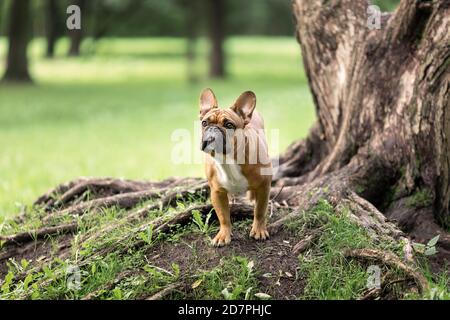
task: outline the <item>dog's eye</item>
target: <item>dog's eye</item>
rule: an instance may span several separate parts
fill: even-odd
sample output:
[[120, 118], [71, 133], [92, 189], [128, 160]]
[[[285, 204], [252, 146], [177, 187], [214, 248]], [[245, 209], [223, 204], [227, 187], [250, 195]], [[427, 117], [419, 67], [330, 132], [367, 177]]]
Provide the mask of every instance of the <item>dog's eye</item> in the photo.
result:
[[226, 122], [225, 125], [226, 128], [229, 129], [233, 129], [234, 131], [235, 127], [234, 124], [230, 122]]
[[207, 121], [203, 120], [202, 122], [202, 126], [205, 127], [207, 126]]

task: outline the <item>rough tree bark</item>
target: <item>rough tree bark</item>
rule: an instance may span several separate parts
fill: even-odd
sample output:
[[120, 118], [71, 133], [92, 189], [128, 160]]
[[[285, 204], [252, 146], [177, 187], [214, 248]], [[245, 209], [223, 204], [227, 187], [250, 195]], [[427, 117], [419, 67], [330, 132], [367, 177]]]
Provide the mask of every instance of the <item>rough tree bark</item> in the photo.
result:
[[27, 49], [30, 38], [30, 0], [18, 0], [12, 2], [10, 10], [8, 32], [9, 49], [8, 50], [6, 71], [3, 78], [5, 81], [24, 82], [31, 82], [31, 78], [28, 69]]
[[[372, 30], [367, 27], [369, 2], [365, 0], [351, 1], [307, 1], [295, 0], [292, 5], [297, 24], [296, 31], [316, 108], [318, 120], [307, 138], [293, 144], [280, 159], [280, 167], [275, 178], [276, 185], [301, 190], [322, 180], [334, 183], [334, 177], [339, 177], [332, 189], [346, 193], [352, 190], [374, 205], [389, 218], [397, 220], [402, 228], [418, 238], [427, 238], [442, 231], [434, 221], [447, 228], [450, 223], [449, 203], [450, 199], [450, 101], [449, 97], [450, 83], [450, 0], [430, 1], [403, 0], [394, 13], [381, 15], [381, 28]], [[303, 195], [289, 199], [292, 204], [299, 203]], [[417, 193], [427, 200], [417, 203]]]

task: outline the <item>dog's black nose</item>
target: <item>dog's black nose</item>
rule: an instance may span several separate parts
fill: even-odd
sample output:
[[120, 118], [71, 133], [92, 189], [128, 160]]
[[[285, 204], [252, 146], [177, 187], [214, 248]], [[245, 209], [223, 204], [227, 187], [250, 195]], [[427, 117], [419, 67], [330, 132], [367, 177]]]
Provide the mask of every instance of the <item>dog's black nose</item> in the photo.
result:
[[204, 151], [208, 145], [210, 142], [211, 144], [211, 141], [203, 140], [202, 141], [201, 150]]
[[201, 145], [201, 150], [205, 152], [209, 153], [213, 151], [218, 151], [223, 149], [225, 144], [225, 140], [222, 132], [219, 128], [215, 126], [211, 126], [206, 128], [203, 134]]
[[204, 151], [205, 151], [206, 148], [215, 141], [215, 139], [214, 135], [210, 133], [206, 133], [203, 138], [202, 141], [201, 150]]

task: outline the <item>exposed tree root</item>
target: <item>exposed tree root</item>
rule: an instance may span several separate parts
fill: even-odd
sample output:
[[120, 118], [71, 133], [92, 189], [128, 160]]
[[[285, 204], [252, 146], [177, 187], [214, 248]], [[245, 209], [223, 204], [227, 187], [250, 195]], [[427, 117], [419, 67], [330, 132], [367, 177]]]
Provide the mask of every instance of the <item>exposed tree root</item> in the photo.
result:
[[[203, 179], [185, 179], [181, 185], [174, 179], [159, 183], [140, 183], [125, 182], [107, 179], [81, 180], [62, 185], [41, 198], [41, 203], [53, 206], [50, 213], [41, 217], [43, 225], [53, 218], [62, 218], [76, 214], [83, 219], [91, 217], [101, 208], [114, 207], [127, 209], [120, 218], [99, 226], [89, 226], [93, 231], [78, 235], [74, 243], [67, 239], [55, 249], [53, 254], [34, 264], [27, 272], [38, 272], [56, 256], [62, 261], [69, 260], [74, 251], [88, 243], [99, 244], [118, 226], [129, 226], [129, 231], [115, 238], [108, 238], [108, 243], [86, 255], [77, 264], [81, 269], [113, 253], [124, 256], [147, 245], [162, 235], [164, 239], [192, 221], [193, 212], [198, 211], [203, 219], [214, 209], [210, 203], [194, 204], [182, 210], [175, 210], [155, 217], [150, 214], [160, 211], [164, 212], [168, 207], [175, 207], [180, 200], [189, 202], [193, 199], [205, 199], [209, 192], [208, 184]], [[272, 191], [274, 214], [271, 218], [268, 228], [271, 235], [277, 235], [288, 221], [297, 219], [324, 198], [340, 212], [346, 212], [350, 218], [363, 227], [377, 241], [405, 241], [405, 252], [408, 256], [407, 262], [401, 264], [401, 270], [405, 270], [414, 276], [423, 291], [425, 285], [422, 279], [410, 271], [414, 269], [407, 264], [413, 265], [411, 245], [400, 230], [380, 213], [378, 209], [350, 189], [353, 183], [348, 177], [355, 169], [344, 168], [311, 182], [298, 186], [275, 187]], [[34, 245], [40, 245], [29, 241], [45, 239], [46, 235], [57, 235], [75, 233], [78, 228], [79, 219], [67, 224], [67, 219], [62, 219], [66, 223], [57, 226], [1, 237], [5, 244], [0, 256], [0, 261], [13, 257], [19, 257]], [[239, 196], [230, 206], [232, 220], [252, 218], [254, 206]], [[293, 247], [291, 253], [295, 256], [309, 249], [320, 236], [323, 229], [319, 227], [307, 232]], [[111, 289], [127, 276], [127, 272], [118, 275], [114, 281], [83, 298], [93, 299], [109, 288]], [[95, 199], [86, 201], [81, 195], [91, 186], [100, 186], [104, 188]], [[149, 298], [160, 299], [171, 293], [179, 287], [179, 283], [163, 289]], [[144, 239], [139, 235], [151, 229], [152, 239]], [[132, 209], [147, 199], [154, 202], [141, 208]], [[398, 267], [398, 261], [388, 255], [390, 266]], [[23, 280], [26, 273], [15, 275], [15, 281]], [[57, 191], [64, 200], [60, 202], [55, 196]], [[49, 280], [43, 280], [38, 285], [45, 286]], [[114, 185], [108, 189], [104, 186]], [[121, 192], [120, 186], [125, 187]], [[214, 213], [211, 218], [216, 219]]]
[[0, 261], [8, 259], [12, 257], [19, 256], [23, 253], [27, 251], [36, 246], [35, 243], [31, 242], [33, 243], [28, 243], [25, 245], [21, 247], [19, 247], [15, 246], [11, 248], [4, 249], [4, 251], [0, 253]]
[[[149, 205], [143, 208], [132, 211], [122, 219], [106, 225], [98, 230], [95, 234], [81, 238], [79, 244], [88, 241], [92, 241], [111, 231], [118, 226], [126, 223], [130, 224], [135, 223], [147, 217], [150, 212], [166, 208], [175, 204], [175, 200], [181, 201], [186, 199], [189, 195], [198, 195], [202, 196], [206, 195], [209, 190], [207, 188], [207, 184], [201, 183], [193, 187], [178, 191], [171, 191], [161, 199], [158, 203]], [[154, 224], [164, 219], [164, 217], [160, 217], [160, 218], [145, 224], [145, 227], [141, 226], [138, 230], [146, 229], [150, 224]], [[146, 191], [150, 193], [152, 191]], [[211, 206], [208, 207], [211, 209]]]
[[420, 292], [424, 292], [428, 290], [429, 286], [427, 281], [423, 275], [410, 266], [401, 261], [399, 258], [390, 252], [377, 250], [373, 249], [355, 249], [351, 250], [346, 250], [343, 255], [350, 258], [362, 259], [366, 260], [377, 261], [389, 266], [396, 268], [404, 272], [415, 281], [419, 288]]
[[54, 204], [55, 207], [62, 207], [66, 204], [72, 201], [76, 198], [82, 195], [88, 191], [94, 194], [100, 193], [99, 190], [105, 190], [107, 194], [128, 193], [137, 192], [141, 191], [145, 191], [152, 187], [152, 186], [147, 183], [143, 182], [123, 180], [111, 179], [106, 180], [100, 179], [101, 180], [96, 179], [92, 180], [87, 180], [77, 184], [62, 195]]
[[77, 223], [72, 223], [68, 224], [65, 224], [52, 227], [47, 227], [36, 230], [25, 232], [20, 233], [8, 236], [0, 236], [0, 241], [3, 241], [3, 246], [20, 245], [32, 241], [44, 238], [47, 236], [62, 234], [75, 232], [78, 226]]
[[[93, 254], [93, 256], [86, 260], [87, 263], [99, 257], [104, 256], [112, 252], [117, 251], [123, 254], [131, 248], [133, 249], [137, 249], [145, 245], [146, 241], [137, 238], [137, 234], [146, 230], [152, 228], [155, 239], [160, 234], [168, 235], [177, 228], [183, 227], [191, 221], [193, 211], [199, 211], [202, 216], [206, 216], [213, 208], [209, 203], [205, 205], [196, 205], [177, 213], [168, 219], [165, 217], [161, 217], [144, 224], [131, 231], [125, 236], [117, 240], [112, 244], [105, 248]], [[241, 203], [233, 203], [230, 207], [232, 218], [239, 219], [251, 217], [253, 213], [253, 206]], [[123, 246], [124, 243], [129, 243], [132, 242], [131, 246]], [[211, 218], [216, 219], [215, 215]]]
[[195, 178], [169, 178], [160, 182], [139, 181], [122, 179], [108, 178], [80, 178], [57, 186], [38, 198], [33, 205], [38, 207], [42, 207], [47, 210], [58, 208], [60, 209], [65, 207], [87, 192], [90, 192], [90, 200], [96, 199], [123, 193], [130, 193], [142, 191], [147, 191], [157, 189], [168, 189], [196, 182], [201, 179]]
[[344, 200], [343, 204], [349, 207], [351, 210], [350, 218], [355, 221], [369, 232], [374, 238], [386, 236], [398, 239], [405, 234], [396, 226], [396, 225], [386, 219], [374, 206], [364, 199], [360, 197], [355, 193], [351, 191], [349, 194], [349, 198]]
[[40, 206], [44, 207], [47, 206], [51, 206], [58, 198], [58, 197], [66, 192], [70, 189], [79, 184], [84, 182], [87, 178], [78, 178], [80, 179], [73, 180], [59, 185], [51, 189], [47, 192], [38, 198], [33, 204], [33, 206]]
[[177, 200], [181, 201], [186, 199], [189, 195], [198, 194], [203, 196], [207, 196], [209, 192], [209, 188], [206, 182], [203, 181], [195, 185], [191, 185], [180, 190], [169, 191], [161, 200], [158, 204], [149, 205], [130, 214], [128, 219], [132, 220], [135, 219], [140, 219], [147, 216], [149, 212], [156, 210], [160, 208], [164, 208], [168, 206], [172, 206]]
[[374, 287], [376, 288], [371, 288], [366, 290], [362, 296], [357, 299], [359, 300], [374, 300], [380, 296], [382, 290], [380, 289], [382, 288]]
[[61, 216], [65, 216], [82, 215], [86, 212], [115, 206], [115, 207], [127, 209], [132, 207], [136, 205], [141, 202], [153, 199], [160, 195], [160, 190], [153, 190], [151, 191], [140, 191], [134, 192], [115, 195], [103, 198], [100, 198], [93, 200], [81, 203], [67, 208], [60, 211], [56, 211], [48, 215], [44, 218], [44, 222], [47, 222], [56, 217]]

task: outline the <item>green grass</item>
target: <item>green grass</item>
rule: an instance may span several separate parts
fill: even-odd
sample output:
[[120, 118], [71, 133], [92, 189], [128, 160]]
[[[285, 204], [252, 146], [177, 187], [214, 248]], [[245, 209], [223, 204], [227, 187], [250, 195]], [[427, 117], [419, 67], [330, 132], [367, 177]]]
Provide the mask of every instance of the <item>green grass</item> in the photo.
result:
[[[151, 296], [174, 283], [185, 285], [165, 298], [214, 299], [270, 299], [270, 284], [261, 282], [262, 266], [272, 254], [272, 249], [255, 256], [250, 252], [225, 254], [216, 262], [206, 263], [204, 259], [197, 260], [195, 241], [183, 242], [182, 236], [209, 241], [207, 231], [217, 227], [217, 221], [210, 225], [206, 217], [192, 217], [190, 224], [177, 228], [170, 234], [145, 233], [145, 242], [142, 247], [134, 247], [135, 242], [143, 238], [136, 231], [157, 217], [165, 216], [168, 220], [174, 213], [185, 210], [187, 206], [198, 205], [206, 200], [200, 196], [179, 202], [176, 208], [152, 211], [138, 226], [120, 222], [125, 211], [114, 208], [85, 214], [79, 218], [78, 232], [71, 241], [72, 246], [68, 255], [58, 256], [58, 247], [62, 238], [50, 237], [46, 241], [52, 245], [51, 257], [41, 270], [38, 260], [12, 259], [7, 262], [8, 273], [0, 284], [0, 299], [81, 299], [89, 296], [96, 299], [133, 299]], [[400, 271], [379, 261], [369, 263], [343, 257], [345, 249], [367, 248], [380, 249], [402, 257], [402, 243], [371, 238], [365, 229], [355, 224], [348, 216], [351, 209], [343, 207], [338, 210], [324, 200], [320, 200], [316, 206], [286, 224], [286, 231], [303, 240], [311, 230], [320, 230], [320, 236], [313, 242], [311, 247], [298, 256], [298, 266], [295, 276], [304, 290], [297, 299], [355, 299], [363, 295], [367, 287], [370, 263], [379, 266], [381, 279], [384, 284], [406, 277]], [[391, 297], [411, 299], [449, 299], [449, 277], [445, 271], [440, 274], [434, 274], [429, 270], [428, 257], [419, 254], [418, 271], [424, 274], [430, 285], [430, 290], [421, 294], [406, 291], [401, 287], [392, 287]], [[179, 264], [170, 257], [174, 254], [171, 250], [165, 251], [159, 247], [164, 241], [169, 242], [172, 249], [178, 245], [194, 251], [195, 260], [186, 264]], [[107, 227], [110, 223], [114, 223], [114, 230], [98, 234], [99, 228]], [[26, 230], [29, 226], [12, 226], [7, 233]], [[247, 231], [251, 220], [236, 223], [235, 233], [243, 223]], [[30, 212], [30, 223], [41, 214], [35, 210]], [[76, 282], [76, 271], [79, 275], [80, 286], [76, 288], [70, 286]], [[114, 246], [114, 250], [99, 256], [95, 254]], [[160, 252], [168, 253], [168, 258], [161, 256]]]
[[356, 299], [366, 287], [367, 275], [366, 270], [362, 265], [357, 262], [347, 260], [342, 253], [345, 248], [360, 248], [373, 246], [367, 234], [359, 226], [352, 222], [344, 215], [336, 214], [333, 208], [328, 202], [322, 201], [314, 208], [308, 214], [314, 217], [326, 217], [327, 223], [323, 226], [324, 230], [318, 241], [316, 249], [318, 252], [318, 256], [312, 253], [299, 256], [300, 271], [306, 278], [307, 282], [303, 299]]
[[[306, 224], [310, 226], [318, 225], [322, 230], [320, 236], [312, 249], [299, 256], [299, 272], [306, 282], [303, 296], [298, 298], [305, 299], [335, 300], [346, 299], [357, 299], [367, 288], [367, 280], [369, 276], [367, 265], [365, 266], [354, 260], [347, 259], [343, 254], [345, 249], [376, 248], [401, 254], [401, 249], [398, 244], [381, 242], [377, 243], [370, 238], [366, 231], [348, 218], [349, 209], [345, 208], [338, 213], [327, 201], [322, 200], [305, 215], [305, 225], [296, 225], [296, 229], [301, 232]], [[383, 275], [387, 272], [383, 271]]]
[[414, 194], [409, 197], [406, 204], [410, 207], [415, 208], [426, 207], [432, 205], [433, 201], [433, 199], [432, 195], [430, 191], [426, 189], [417, 190]]
[[253, 266], [254, 262], [240, 256], [233, 256], [221, 260], [219, 265], [211, 270], [205, 271], [200, 275], [198, 280], [194, 282], [197, 286], [193, 291], [195, 299], [225, 299], [229, 300], [244, 299], [254, 299], [253, 295], [257, 289], [257, 285], [258, 285]]
[[[299, 47], [294, 38], [230, 38], [226, 44], [228, 76], [227, 80], [213, 81], [206, 79], [206, 44], [199, 41], [196, 69], [200, 79], [196, 84], [186, 82], [186, 63], [183, 55], [184, 41], [180, 39], [161, 38], [155, 39], [105, 39], [96, 44], [86, 41], [83, 48], [87, 54], [79, 58], [65, 58], [67, 42], [59, 41], [57, 48], [57, 57], [52, 60], [43, 58], [45, 42], [40, 39], [33, 41], [30, 51], [31, 72], [36, 84], [29, 86], [16, 86], [1, 84], [0, 89], [0, 217], [16, 215], [21, 206], [30, 204], [36, 197], [57, 184], [81, 176], [110, 176], [137, 179], [160, 179], [170, 176], [199, 176], [203, 174], [202, 164], [174, 164], [170, 158], [174, 143], [170, 136], [175, 129], [186, 128], [192, 135], [192, 157], [202, 160], [194, 134], [193, 124], [198, 114], [198, 97], [202, 87], [214, 88], [221, 106], [229, 106], [242, 91], [254, 90], [258, 99], [257, 107], [265, 118], [272, 155], [284, 150], [293, 140], [306, 135], [314, 119], [314, 109], [301, 61]], [[6, 49], [6, 39], [0, 39], [0, 57], [4, 60]], [[270, 129], [280, 130], [271, 140]], [[2, 62], [0, 73], [4, 71]]]
[[[80, 226], [76, 235], [71, 241], [72, 247], [70, 254], [63, 260], [54, 256], [42, 269], [35, 267], [34, 261], [23, 259], [19, 261], [12, 259], [7, 262], [8, 272], [0, 286], [0, 299], [21, 299], [25, 298], [38, 299], [79, 299], [90, 295], [97, 299], [113, 299], [117, 300], [132, 299], [151, 295], [176, 282], [197, 282], [192, 294], [194, 299], [256, 299], [260, 293], [257, 288], [256, 272], [252, 261], [245, 257], [237, 256], [221, 259], [217, 266], [198, 270], [194, 275], [182, 277], [181, 272], [187, 272], [172, 261], [170, 268], [165, 269], [152, 265], [149, 259], [149, 250], [160, 243], [162, 239], [168, 240], [164, 234], [148, 236], [154, 240], [145, 243], [141, 249], [132, 249], [132, 244], [136, 237], [128, 237], [127, 241], [121, 240], [118, 249], [104, 256], [93, 258], [91, 255], [114, 244], [124, 236], [129, 236], [134, 228], [129, 225], [118, 222], [123, 212], [115, 208], [98, 212], [94, 215], [84, 214], [79, 220]], [[156, 210], [146, 217], [150, 220], [163, 214], [168, 218], [170, 212], [184, 210], [186, 206], [195, 204], [199, 201], [204, 202], [205, 198], [200, 197], [184, 202], [179, 202], [177, 208], [162, 211]], [[198, 234], [200, 229], [193, 215], [192, 223], [183, 228], [177, 229], [175, 234], [169, 236], [174, 242], [178, 242], [177, 237], [187, 233]], [[81, 244], [77, 240], [90, 235], [95, 235], [98, 230], [95, 226], [103, 226], [112, 221], [117, 224], [114, 229], [91, 241], [87, 240]], [[56, 239], [49, 237], [48, 241], [52, 244], [55, 239], [54, 255], [58, 250]], [[115, 281], [120, 275], [124, 275], [122, 281]], [[31, 215], [41, 215], [36, 210]], [[89, 257], [89, 263], [82, 262]], [[19, 277], [18, 281], [13, 279]]]
[[[325, 200], [320, 200], [316, 206], [304, 214], [301, 220], [286, 225], [290, 231], [302, 234], [307, 228], [321, 228], [320, 236], [312, 248], [299, 256], [299, 273], [306, 283], [303, 295], [299, 299], [339, 300], [356, 299], [366, 291], [369, 277], [374, 275], [370, 268], [380, 268], [380, 279], [384, 284], [389, 283], [389, 279], [400, 279], [405, 277], [402, 271], [394, 268], [387, 269], [384, 264], [377, 262], [363, 263], [344, 257], [344, 250], [349, 249], [357, 249], [368, 248], [391, 252], [399, 257], [403, 257], [402, 243], [375, 240], [369, 236], [366, 230], [349, 219], [350, 209], [344, 207], [338, 211]], [[397, 298], [414, 299], [449, 299], [449, 274], [444, 270], [438, 274], [433, 274], [430, 269], [427, 256], [417, 253], [418, 265], [418, 271], [424, 275], [430, 285], [430, 289], [422, 294], [407, 292], [401, 287], [390, 286], [391, 294]]]

